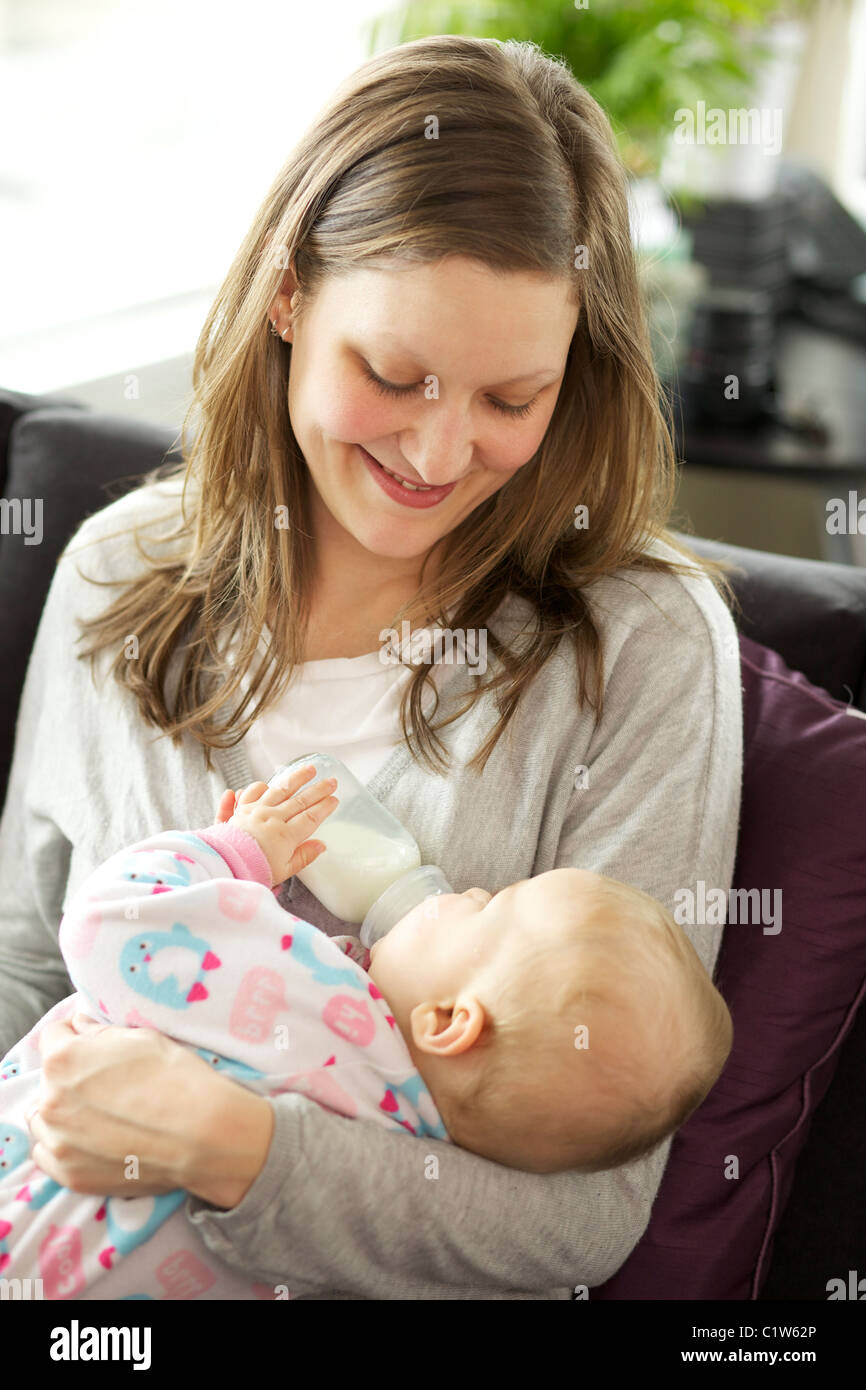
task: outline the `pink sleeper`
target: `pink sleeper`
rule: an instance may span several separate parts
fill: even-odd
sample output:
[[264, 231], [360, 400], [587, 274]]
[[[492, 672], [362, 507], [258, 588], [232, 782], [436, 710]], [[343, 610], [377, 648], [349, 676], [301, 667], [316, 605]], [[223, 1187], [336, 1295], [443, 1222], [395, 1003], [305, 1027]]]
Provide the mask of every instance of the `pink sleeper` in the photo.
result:
[[106, 861], [73, 896], [59, 928], [59, 945], [77, 993], [61, 1001], [0, 1062], [0, 1278], [41, 1279], [45, 1299], [269, 1299], [292, 1296], [288, 1285], [259, 1285], [235, 1273], [208, 1248], [184, 1215], [185, 1192], [136, 1197], [137, 1157], [126, 1155], [122, 1175], [128, 1180], [129, 1196], [95, 1197], [64, 1189], [32, 1163], [26, 1117], [37, 1102], [40, 1076], [39, 1032], [46, 1022], [83, 1012], [103, 1023], [156, 1029], [196, 1051], [208, 1063], [262, 1096], [295, 1091], [344, 1116], [375, 1121], [415, 1136], [448, 1140], [447, 1132], [383, 998], [366, 973], [368, 954], [356, 937], [330, 937], [278, 906], [266, 857], [252, 837], [233, 826], [217, 825], [195, 832], [167, 831], [132, 845]]

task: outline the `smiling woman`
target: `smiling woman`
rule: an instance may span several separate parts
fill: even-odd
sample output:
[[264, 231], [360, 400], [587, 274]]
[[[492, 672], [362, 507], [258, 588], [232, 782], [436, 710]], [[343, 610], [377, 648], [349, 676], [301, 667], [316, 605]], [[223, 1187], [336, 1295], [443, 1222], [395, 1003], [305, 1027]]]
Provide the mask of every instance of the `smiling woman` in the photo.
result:
[[[246, 670], [259, 713], [277, 698], [282, 679], [297, 662], [370, 653], [381, 630], [408, 618], [479, 629], [507, 592], [530, 599], [536, 631], [518, 667], [504, 648], [486, 689], [503, 700], [503, 716], [472, 762], [482, 768], [522, 693], [567, 632], [573, 634], [579, 698], [603, 713], [604, 687], [599, 636], [583, 596], [586, 585], [620, 568], [672, 574], [696, 560], [663, 529], [675, 487], [672, 437], [662, 409], [636, 277], [623, 172], [606, 117], [587, 92], [533, 46], [441, 37], [409, 43], [372, 59], [343, 85], [278, 175], [214, 303], [198, 343], [194, 371], [196, 393], [184, 434], [186, 487], [201, 487], [209, 506], [193, 510], [182, 567], [158, 566], [88, 625], [88, 653], [114, 652], [113, 671], [161, 731], [187, 731], [208, 749], [246, 732], [257, 715], [234, 708]], [[430, 767], [445, 766], [442, 741], [426, 716], [423, 695], [430, 669], [421, 667], [402, 689], [401, 728]], [[148, 654], [173, 647], [183, 626], [190, 636], [172, 709]], [[206, 694], [201, 679], [226, 625], [238, 635], [233, 658]], [[129, 630], [139, 634], [141, 662], [117, 655]], [[264, 622], [269, 622], [269, 661], [252, 668]], [[278, 506], [293, 520], [288, 530], [267, 524]], [[576, 505], [587, 508], [591, 524], [577, 531], [572, 523]], [[530, 182], [512, 156], [517, 147], [534, 172]], [[726, 594], [722, 566], [703, 565]], [[664, 535], [664, 556], [651, 544]]]
[[[276, 329], [291, 348], [289, 406], [295, 434], [315, 485], [310, 498], [314, 534], [329, 552], [330, 584], [379, 582], [390, 573], [412, 598], [420, 577], [404, 564], [413, 554], [421, 558], [504, 485], [537, 452], [554, 410], [579, 312], [562, 277], [532, 273], [502, 275], [473, 260], [455, 254], [429, 264], [358, 270], [327, 278], [308, 307], [291, 270], [269, 310]], [[415, 378], [385, 387], [367, 359], [372, 354], [389, 377]], [[415, 330], [410, 351], [406, 329], [398, 338], [385, 325], [397, 321]], [[511, 405], [494, 394], [494, 387], [519, 403]], [[479, 326], [471, 336], [461, 326], [468, 321]], [[526, 386], [535, 387], [527, 404]], [[401, 510], [382, 504], [388, 498]]]
[[[678, 891], [701, 880], [727, 891], [732, 881], [742, 768], [741, 686], [735, 633], [721, 570], [703, 565], [667, 533], [675, 464], [638, 291], [623, 170], [605, 114], [565, 67], [530, 44], [438, 35], [377, 55], [345, 81], [278, 173], [218, 293], [198, 341], [183, 463], [87, 520], [61, 558], [34, 649], [0, 837], [0, 1016], [28, 1026], [64, 992], [56, 925], [70, 890], [116, 849], [178, 823], [186, 831], [230, 816], [231, 788], [269, 777], [275, 764], [323, 747], [366, 772], [369, 786], [457, 890], [492, 893], [560, 867], [580, 868], [628, 882], [672, 910]], [[117, 1153], [140, 1155], [143, 1191], [187, 1190], [187, 1221], [232, 1270], [312, 1298], [568, 1298], [576, 1280], [591, 1286], [610, 1278], [641, 1237], [665, 1167], [668, 1141], [638, 1161], [605, 1173], [514, 1171], [459, 1148], [334, 1115], [303, 1093], [254, 1096], [147, 1027], [87, 1029], [77, 1038], [65, 1019], [41, 1030], [47, 1084], [34, 1129], [50, 1176], [85, 1193], [123, 1192]], [[381, 635], [414, 620], [487, 636], [485, 667], [382, 661]], [[293, 876], [279, 903], [333, 937], [346, 930]], [[703, 970], [713, 972], [722, 926], [687, 927]], [[448, 1181], [425, 1182], [425, 1155], [438, 1153]]]

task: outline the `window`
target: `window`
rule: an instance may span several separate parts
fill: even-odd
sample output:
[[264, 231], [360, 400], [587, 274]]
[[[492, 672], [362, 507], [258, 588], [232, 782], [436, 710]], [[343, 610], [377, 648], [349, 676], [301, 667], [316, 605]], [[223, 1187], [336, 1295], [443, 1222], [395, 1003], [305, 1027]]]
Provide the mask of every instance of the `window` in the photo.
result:
[[365, 59], [360, 25], [384, 7], [383, 0], [329, 0], [326, 6], [259, 0], [224, 5], [204, 0], [0, 0], [0, 219], [2, 225], [0, 381], [7, 388], [34, 392], [51, 391], [193, 350], [205, 313], [263, 196], [292, 146], [339, 81]]

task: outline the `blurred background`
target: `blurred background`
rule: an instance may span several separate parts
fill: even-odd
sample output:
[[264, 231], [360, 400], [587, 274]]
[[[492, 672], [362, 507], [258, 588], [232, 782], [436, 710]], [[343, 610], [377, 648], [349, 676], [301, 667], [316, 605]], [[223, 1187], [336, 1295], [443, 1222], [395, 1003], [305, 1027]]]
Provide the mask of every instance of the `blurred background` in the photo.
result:
[[608, 111], [629, 173], [633, 229], [660, 379], [673, 407], [682, 472], [675, 523], [704, 536], [776, 552], [866, 564], [866, 0], [706, 0], [627, 3], [603, 0], [491, 0], [448, 4], [425, 0], [390, 7], [381, 0], [329, 0], [318, 8], [276, 0], [249, 0], [241, 7], [183, 0], [0, 0], [0, 387], [26, 392], [62, 394], [108, 411], [179, 428], [189, 396], [192, 351], [211, 299], [279, 166], [339, 81], [375, 51], [424, 34], [447, 32], [528, 39], [566, 62]]

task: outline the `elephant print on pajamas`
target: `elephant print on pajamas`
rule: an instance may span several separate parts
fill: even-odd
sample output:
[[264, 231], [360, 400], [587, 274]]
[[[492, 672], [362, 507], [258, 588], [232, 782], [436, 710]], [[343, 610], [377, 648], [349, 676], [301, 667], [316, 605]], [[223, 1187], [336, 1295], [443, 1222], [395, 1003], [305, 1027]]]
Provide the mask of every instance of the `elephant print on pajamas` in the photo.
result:
[[[192, 881], [191, 873], [185, 864], [195, 864], [194, 860], [189, 856], [176, 853], [173, 857], [177, 865], [170, 873], [160, 868], [159, 872], [150, 871], [145, 867], [131, 867], [122, 872], [122, 877], [128, 881], [154, 885], [154, 891], [162, 891], [173, 888], [189, 886]], [[134, 866], [135, 861], [131, 859], [129, 863]]]
[[322, 960], [316, 952], [315, 943], [321, 944], [329, 939], [309, 923], [296, 920], [290, 937], [284, 938], [283, 950], [291, 950], [294, 959], [311, 972], [313, 980], [320, 984], [347, 987], [366, 991], [367, 983], [357, 970]]
[[[448, 1138], [447, 1132], [437, 1112], [427, 1088], [420, 1075], [417, 1073], [402, 1083], [400, 1090], [403, 1101], [409, 1101], [419, 1115], [430, 1114], [437, 1116], [434, 1123], [427, 1121], [423, 1126], [423, 1131], [432, 1137], [444, 1140]], [[391, 1114], [398, 1123], [415, 1135], [420, 1131], [404, 1117], [393, 1091], [389, 1088], [380, 1104], [380, 1108], [387, 1113]]]
[[28, 1182], [16, 1195], [16, 1200], [27, 1203], [31, 1209], [37, 1210], [41, 1208], [58, 1193], [64, 1189], [53, 1179], [47, 1177], [34, 1190]]
[[12, 1229], [11, 1223], [0, 1218], [0, 1275], [5, 1270], [11, 1259], [7, 1238]]
[[30, 1149], [30, 1142], [29, 1135], [23, 1130], [9, 1122], [0, 1120], [0, 1181], [29, 1157]]
[[14, 1053], [10, 1053], [0, 1064], [0, 1081], [10, 1080], [19, 1075], [21, 1070], [21, 1065]]
[[230, 1058], [223, 1057], [206, 1049], [196, 1048], [195, 1053], [211, 1065], [217, 1071], [242, 1081], [248, 1081], [260, 1079], [266, 1074], [245, 1064]]
[[99, 1253], [99, 1260], [103, 1267], [110, 1270], [117, 1255], [125, 1256], [146, 1241], [185, 1200], [186, 1193], [181, 1190], [156, 1196], [143, 1196], [131, 1198], [108, 1197], [96, 1215], [96, 1220], [106, 1220], [106, 1230], [110, 1243]]
[[125, 982], [151, 1002], [176, 1009], [184, 1009], [197, 1000], [207, 999], [208, 992], [203, 983], [207, 973], [219, 967], [221, 962], [204, 939], [194, 936], [184, 924], [175, 921], [169, 931], [146, 930], [138, 932], [125, 943], [120, 958], [120, 969]]

